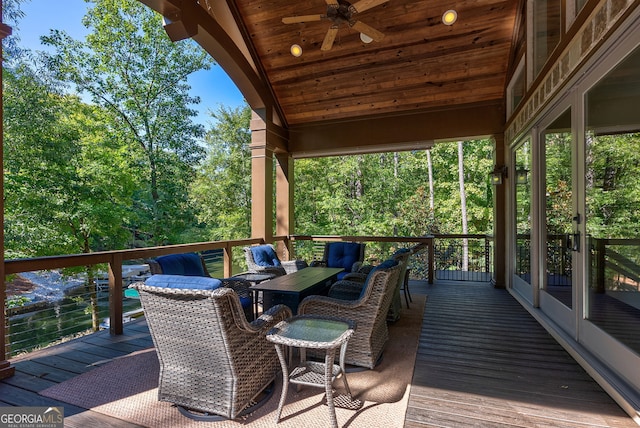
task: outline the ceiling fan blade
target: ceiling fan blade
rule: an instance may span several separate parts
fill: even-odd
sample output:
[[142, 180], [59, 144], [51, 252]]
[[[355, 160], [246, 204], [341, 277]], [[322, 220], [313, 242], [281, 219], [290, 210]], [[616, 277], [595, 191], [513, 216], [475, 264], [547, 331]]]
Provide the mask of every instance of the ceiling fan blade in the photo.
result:
[[327, 32], [323, 41], [321, 48], [322, 51], [327, 51], [331, 49], [338, 32], [338, 27], [330, 27]]
[[351, 25], [353, 29], [370, 37], [375, 41], [379, 41], [384, 38], [384, 34], [370, 26], [360, 21], [357, 21]]
[[323, 17], [323, 15], [317, 14], [319, 15], [313, 15], [297, 16], [285, 17], [281, 19], [284, 24], [301, 23], [315, 21], [320, 21]]
[[388, 2], [390, 0], [361, 0], [351, 5], [351, 6], [359, 13], [384, 3]]

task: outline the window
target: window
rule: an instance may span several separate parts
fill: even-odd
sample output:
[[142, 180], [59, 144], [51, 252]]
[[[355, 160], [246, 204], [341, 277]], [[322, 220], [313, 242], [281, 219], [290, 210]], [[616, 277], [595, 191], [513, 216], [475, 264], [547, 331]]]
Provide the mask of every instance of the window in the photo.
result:
[[559, 44], [561, 35], [561, 2], [558, 0], [532, 0], [532, 6], [530, 9], [532, 18], [529, 22], [532, 32], [529, 39], [532, 44], [532, 53], [533, 73], [532, 80], [538, 75], [555, 48]]
[[507, 89], [507, 117], [510, 117], [524, 97], [526, 85], [525, 86], [524, 58], [522, 58], [517, 67]]

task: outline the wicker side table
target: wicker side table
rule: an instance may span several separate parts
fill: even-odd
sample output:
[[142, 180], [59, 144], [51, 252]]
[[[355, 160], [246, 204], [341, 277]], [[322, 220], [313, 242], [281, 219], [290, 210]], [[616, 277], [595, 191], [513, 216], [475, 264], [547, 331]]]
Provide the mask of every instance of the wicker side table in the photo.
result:
[[[275, 423], [279, 422], [288, 390], [288, 383], [325, 388], [331, 423], [331, 427], [337, 427], [337, 422], [332, 385], [337, 376], [342, 378], [347, 394], [347, 402], [338, 406], [359, 409], [363, 403], [359, 400], [353, 400], [347, 381], [344, 368], [344, 361], [348, 340], [353, 334], [356, 327], [354, 321], [310, 315], [301, 315], [292, 317], [279, 323], [267, 333], [267, 339], [275, 344], [276, 350], [282, 367], [283, 377], [283, 386]], [[290, 372], [285, 354], [285, 346], [300, 348], [300, 364]], [[308, 348], [326, 350], [325, 362], [306, 361], [304, 350]], [[339, 366], [335, 364], [335, 352], [340, 348]]]

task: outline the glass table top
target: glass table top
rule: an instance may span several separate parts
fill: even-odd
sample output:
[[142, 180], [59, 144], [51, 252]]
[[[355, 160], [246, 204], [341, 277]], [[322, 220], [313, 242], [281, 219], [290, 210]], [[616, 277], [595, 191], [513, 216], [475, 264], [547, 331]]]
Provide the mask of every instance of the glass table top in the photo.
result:
[[289, 341], [301, 341], [331, 344], [344, 341], [352, 333], [355, 328], [355, 324], [353, 321], [303, 315], [290, 318], [280, 323], [270, 331], [268, 335], [273, 340], [285, 344]]

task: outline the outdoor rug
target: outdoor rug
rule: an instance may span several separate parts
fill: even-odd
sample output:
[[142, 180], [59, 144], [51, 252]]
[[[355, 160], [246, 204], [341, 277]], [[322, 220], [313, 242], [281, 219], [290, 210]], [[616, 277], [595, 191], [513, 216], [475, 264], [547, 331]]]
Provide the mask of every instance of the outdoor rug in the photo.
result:
[[[175, 427], [194, 428], [208, 426], [224, 428], [231, 427], [248, 427], [252, 428], [275, 427], [275, 415], [280, 395], [282, 383], [281, 375], [277, 377], [274, 393], [264, 405], [250, 414], [232, 421], [202, 422], [192, 420], [184, 416], [170, 403], [157, 401], [157, 390], [159, 366], [155, 350], [151, 348], [131, 354], [69, 380], [41, 391], [41, 395], [146, 427]], [[365, 402], [359, 410], [335, 408], [339, 425], [343, 427], [403, 427], [426, 300], [426, 296], [414, 296], [410, 309], [402, 308], [400, 320], [389, 326], [390, 339], [385, 348], [382, 360], [375, 369], [349, 372], [347, 377], [353, 396]], [[328, 408], [324, 403], [324, 389], [302, 386], [298, 392], [296, 385], [291, 384], [278, 427], [287, 428], [312, 427], [325, 428], [329, 422]], [[339, 381], [334, 383], [339, 394], [342, 385]], [[64, 418], [71, 422], [75, 416], [71, 415]]]

